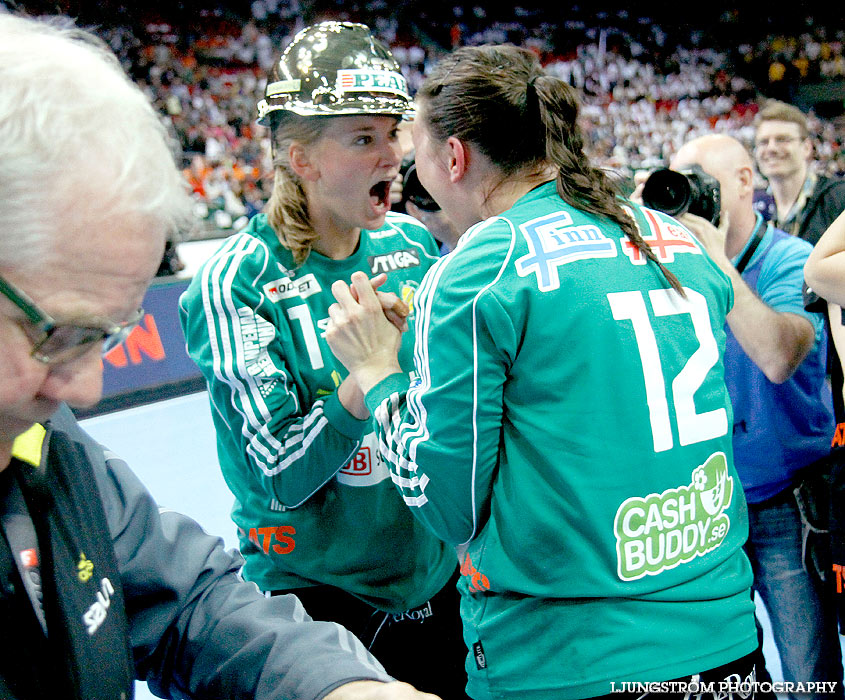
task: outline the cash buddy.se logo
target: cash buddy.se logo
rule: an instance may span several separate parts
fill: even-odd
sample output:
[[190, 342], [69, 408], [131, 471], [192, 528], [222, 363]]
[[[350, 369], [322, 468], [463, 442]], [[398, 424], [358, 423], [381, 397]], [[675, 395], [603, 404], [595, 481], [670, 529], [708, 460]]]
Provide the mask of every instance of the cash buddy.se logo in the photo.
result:
[[655, 575], [704, 555], [718, 547], [725, 539], [730, 529], [730, 520], [726, 512], [731, 503], [733, 491], [733, 478], [729, 475], [725, 453], [717, 452], [692, 471], [690, 484], [667, 490], [660, 494], [629, 498], [623, 502], [616, 513], [614, 528], [617, 545], [618, 575], [623, 580], [635, 580], [648, 575]]

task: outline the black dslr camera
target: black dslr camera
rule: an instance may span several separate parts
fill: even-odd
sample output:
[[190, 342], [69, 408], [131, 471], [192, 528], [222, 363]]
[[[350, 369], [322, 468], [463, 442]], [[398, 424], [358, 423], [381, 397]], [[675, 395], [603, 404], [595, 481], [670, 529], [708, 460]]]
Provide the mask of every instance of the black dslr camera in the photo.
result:
[[402, 203], [404, 209], [404, 204], [409, 201], [416, 205], [420, 209], [427, 212], [436, 212], [440, 211], [440, 207], [420, 182], [417, 175], [415, 162], [412, 155], [404, 161], [400, 169], [403, 180]]
[[645, 206], [661, 211], [671, 216], [678, 216], [687, 212], [697, 215], [709, 221], [715, 226], [719, 225], [721, 204], [720, 187], [718, 180], [706, 173], [697, 164], [678, 171], [665, 168], [654, 171], [645, 182], [642, 191], [642, 199]]

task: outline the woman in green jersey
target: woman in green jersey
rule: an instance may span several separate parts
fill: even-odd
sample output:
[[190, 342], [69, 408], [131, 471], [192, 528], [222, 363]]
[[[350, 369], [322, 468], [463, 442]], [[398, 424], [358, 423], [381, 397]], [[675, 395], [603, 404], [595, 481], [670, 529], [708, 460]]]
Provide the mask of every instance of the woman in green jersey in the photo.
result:
[[750, 591], [751, 570], [741, 548], [747, 533], [747, 509], [732, 462], [731, 407], [723, 378], [724, 323], [733, 302], [730, 283], [685, 228], [667, 216], [620, 199], [607, 178], [585, 158], [574, 91], [564, 82], [544, 73], [534, 54], [512, 46], [461, 48], [436, 66], [419, 92], [414, 137], [418, 178], [451, 219], [466, 230], [454, 251], [430, 268], [416, 296], [416, 378], [411, 383], [395, 359], [401, 333], [387, 321], [364, 275], [352, 275], [352, 287], [336, 282], [327, 341], [357, 382], [374, 417], [382, 453], [408, 506], [437, 536], [459, 548], [463, 616], [471, 698], [551, 700], [674, 692], [676, 697], [707, 691], [753, 693], [756, 632]]
[[[332, 283], [357, 271], [382, 282], [380, 293], [386, 305], [399, 296], [412, 310], [414, 291], [438, 255], [434, 240], [417, 220], [390, 212], [389, 190], [402, 161], [397, 131], [401, 119], [413, 111], [406, 84], [392, 55], [361, 24], [326, 22], [306, 28], [295, 37], [272, 70], [259, 111], [260, 122], [270, 127], [275, 169], [274, 189], [268, 206], [203, 265], [181, 300], [181, 317], [189, 352], [207, 379], [222, 471], [235, 497], [232, 516], [239, 530], [245, 577], [269, 593], [296, 592], [313, 618], [340, 622], [361, 638], [394, 676], [447, 698], [462, 697], [466, 678], [456, 586], [456, 554], [413, 518], [392, 486], [388, 470], [379, 455], [362, 392], [324, 343]], [[413, 369], [411, 335], [400, 347], [399, 362], [406, 374]]]

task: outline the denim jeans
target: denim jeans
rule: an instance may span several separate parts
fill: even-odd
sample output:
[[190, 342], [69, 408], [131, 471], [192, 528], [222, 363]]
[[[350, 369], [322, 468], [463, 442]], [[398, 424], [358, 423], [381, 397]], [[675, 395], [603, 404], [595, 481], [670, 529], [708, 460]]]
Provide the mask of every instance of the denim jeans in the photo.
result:
[[754, 573], [754, 590], [760, 595], [770, 617], [775, 644], [779, 652], [785, 681], [838, 681], [836, 695], [819, 696], [826, 698], [842, 698], [843, 673], [836, 615], [832, 602], [825, 596], [822, 582], [807, 572], [802, 555], [802, 520], [791, 489], [761, 503], [749, 504], [749, 537], [746, 548]]

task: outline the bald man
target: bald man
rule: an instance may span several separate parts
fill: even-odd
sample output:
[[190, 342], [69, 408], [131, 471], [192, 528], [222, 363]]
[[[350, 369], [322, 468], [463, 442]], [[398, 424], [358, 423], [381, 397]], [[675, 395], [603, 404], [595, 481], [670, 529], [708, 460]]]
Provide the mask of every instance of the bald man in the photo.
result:
[[746, 548], [755, 576], [754, 588], [767, 606], [786, 681], [839, 681], [835, 697], [842, 697], [842, 669], [836, 619], [815, 567], [804, 563], [806, 533], [798, 500], [805, 493], [798, 488], [814, 465], [828, 454], [833, 417], [829, 409], [830, 393], [825, 381], [826, 339], [822, 315], [805, 311], [802, 290], [804, 264], [812, 249], [811, 245], [765, 223], [753, 207], [753, 160], [741, 143], [725, 135], [707, 135], [684, 144], [669, 165], [675, 171], [696, 164], [719, 181], [721, 190], [721, 226], [717, 228], [701, 217], [685, 214], [680, 219], [700, 240], [716, 263], [733, 282], [735, 302], [726, 327], [725, 376], [734, 409], [733, 439], [735, 463], [749, 503], [749, 537]]

